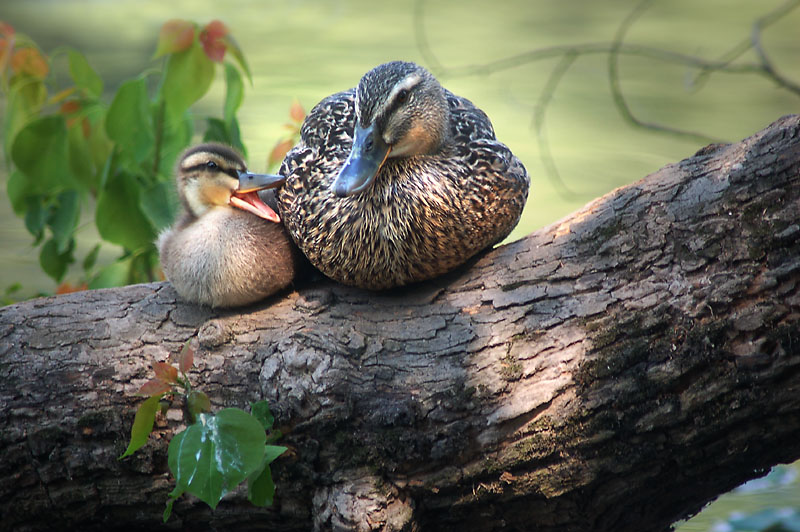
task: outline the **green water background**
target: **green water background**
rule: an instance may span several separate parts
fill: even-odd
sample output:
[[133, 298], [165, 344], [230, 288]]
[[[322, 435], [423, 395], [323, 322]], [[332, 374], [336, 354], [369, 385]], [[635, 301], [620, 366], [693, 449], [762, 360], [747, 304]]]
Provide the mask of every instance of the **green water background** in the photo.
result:
[[[228, 26], [246, 55], [254, 77], [239, 115], [252, 169], [264, 170], [269, 151], [283, 133], [289, 106], [295, 97], [308, 110], [324, 96], [355, 85], [365, 70], [392, 59], [413, 60], [431, 68], [437, 66], [420, 46], [420, 28], [437, 62], [454, 73], [439, 78], [448, 89], [473, 101], [492, 118], [498, 137], [520, 157], [532, 177], [531, 193], [522, 219], [510, 241], [554, 222], [598, 196], [635, 181], [672, 162], [688, 157], [705, 144], [697, 139], [662, 135], [629, 126], [614, 107], [609, 87], [607, 54], [579, 55], [559, 82], [547, 107], [545, 128], [561, 181], [547, 175], [532, 124], [535, 111], [559, 58], [520, 60], [512, 67], [492, 73], [464, 73], [461, 67], [477, 67], [534, 50], [585, 43], [608, 43], [637, 2], [619, 0], [399, 1], [382, 3], [374, 0], [301, 0], [285, 1], [181, 0], [169, 2], [122, 0], [2, 0], [0, 18], [35, 39], [48, 54], [66, 45], [84, 52], [105, 81], [108, 95], [124, 80], [158, 64], [151, 61], [159, 28], [167, 19], [182, 18], [204, 23], [217, 17]], [[693, 69], [645, 57], [625, 55], [619, 58], [621, 83], [633, 111], [647, 121], [700, 132], [719, 141], [733, 142], [753, 134], [781, 116], [800, 111], [800, 98], [755, 75], [717, 73], [699, 87], [691, 87]], [[753, 21], [784, 3], [780, 1], [664, 0], [651, 3], [629, 30], [626, 41], [714, 60], [750, 37]], [[38, 251], [4, 196], [0, 202], [0, 290], [17, 281], [22, 284], [21, 296], [53, 292], [55, 285], [38, 268]], [[763, 32], [763, 44], [777, 70], [800, 83], [800, 8]], [[780, 495], [749, 495], [755, 506], [778, 504], [799, 506], [800, 493], [795, 482], [781, 487]], [[88, 217], [84, 217], [76, 256], [82, 258], [98, 239]], [[220, 116], [224, 87], [220, 81], [197, 106]], [[707, 530], [716, 517], [705, 513], [679, 530]], [[101, 255], [101, 263], [117, 257], [119, 251], [106, 244]], [[735, 502], [719, 511], [719, 518], [745, 503]], [[741, 58], [745, 63], [757, 60], [752, 50]], [[0, 183], [5, 184], [7, 171], [0, 167]], [[77, 265], [67, 278], [75, 280], [79, 274]]]

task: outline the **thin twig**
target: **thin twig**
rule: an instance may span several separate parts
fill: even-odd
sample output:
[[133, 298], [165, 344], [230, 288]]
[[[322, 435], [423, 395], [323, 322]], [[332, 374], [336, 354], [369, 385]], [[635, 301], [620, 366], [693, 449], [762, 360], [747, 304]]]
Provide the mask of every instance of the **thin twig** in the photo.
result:
[[550, 144], [544, 127], [546, 111], [560, 81], [579, 55], [576, 51], [572, 51], [564, 54], [551, 72], [540, 94], [534, 109], [532, 123], [537, 139], [540, 152], [540, 157], [546, 173], [553, 183], [558, 193], [562, 198], [571, 199], [578, 197], [576, 193], [568, 187], [561, 178], [550, 148]]
[[619, 55], [618, 51], [624, 39], [627, 32], [631, 26], [651, 4], [654, 0], [642, 0], [629, 14], [619, 26], [613, 40], [611, 49], [608, 56], [608, 69], [609, 85], [614, 103], [624, 120], [637, 127], [673, 135], [684, 138], [691, 138], [703, 143], [710, 143], [721, 142], [721, 140], [699, 133], [675, 128], [661, 124], [643, 121], [634, 115], [625, 97], [620, 85], [618, 61]]

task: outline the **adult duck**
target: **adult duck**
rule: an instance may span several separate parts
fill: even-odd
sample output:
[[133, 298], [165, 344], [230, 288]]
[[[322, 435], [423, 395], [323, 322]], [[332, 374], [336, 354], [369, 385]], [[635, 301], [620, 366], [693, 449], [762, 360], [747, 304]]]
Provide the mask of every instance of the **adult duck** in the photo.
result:
[[431, 73], [415, 63], [397, 61], [383, 64], [366, 73], [355, 88], [329, 96], [313, 108], [301, 127], [301, 141], [288, 153], [279, 171], [287, 180], [278, 193], [279, 210], [290, 235], [314, 266], [326, 275], [342, 283], [374, 290], [386, 289], [428, 279], [454, 269], [480, 251], [499, 242], [508, 235], [520, 218], [528, 194], [529, 178], [520, 160], [497, 139], [488, 116], [469, 101], [444, 89]]
[[176, 188], [185, 212], [175, 225], [162, 233], [157, 242], [162, 268], [167, 278], [182, 298], [188, 301], [216, 307], [229, 307], [245, 305], [262, 299], [288, 286], [294, 278], [299, 266], [300, 254], [285, 231], [276, 212], [257, 195], [257, 190], [278, 185], [283, 179], [248, 172], [240, 155], [230, 147], [221, 144], [207, 143], [189, 149], [182, 156], [176, 170]]

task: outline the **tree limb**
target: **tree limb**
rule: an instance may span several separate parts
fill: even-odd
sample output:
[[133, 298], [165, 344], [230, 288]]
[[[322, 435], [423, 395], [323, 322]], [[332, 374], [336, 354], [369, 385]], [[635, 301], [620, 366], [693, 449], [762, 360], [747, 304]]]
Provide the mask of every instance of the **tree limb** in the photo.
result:
[[[792, 115], [738, 144], [715, 146], [594, 201], [576, 213], [517, 242], [495, 249], [451, 275], [396, 292], [371, 293], [323, 281], [234, 313], [182, 304], [168, 284], [157, 283], [38, 299], [0, 309], [0, 529], [49, 530], [53, 528], [89, 530], [185, 528], [303, 530], [470, 530], [610, 531], [667, 530], [674, 521], [698, 511], [709, 500], [778, 463], [800, 458], [800, 149], [800, 117]], [[268, 399], [292, 454], [272, 464], [278, 492], [273, 508], [253, 509], [240, 490], [227, 496], [214, 513], [194, 498], [182, 498], [166, 526], [159, 521], [170, 483], [166, 465], [166, 442], [182, 422], [179, 408], [170, 411], [146, 447], [122, 462], [116, 459], [124, 450], [138, 399], [132, 397], [156, 360], [163, 361], [194, 335], [200, 345], [193, 382], [210, 396], [215, 407], [246, 405], [249, 400]]]

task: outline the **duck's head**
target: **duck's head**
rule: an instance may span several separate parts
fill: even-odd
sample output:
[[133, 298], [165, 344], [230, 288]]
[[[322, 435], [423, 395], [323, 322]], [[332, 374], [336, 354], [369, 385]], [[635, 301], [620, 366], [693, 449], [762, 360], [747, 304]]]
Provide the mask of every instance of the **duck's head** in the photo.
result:
[[277, 187], [283, 183], [284, 177], [249, 173], [240, 155], [230, 147], [214, 143], [206, 143], [188, 149], [181, 158], [177, 167], [177, 187], [178, 193], [187, 211], [198, 218], [214, 207], [238, 208], [270, 221], [281, 222], [278, 214], [258, 197], [257, 190]]
[[430, 72], [415, 63], [396, 61], [380, 65], [364, 75], [356, 89], [355, 109], [356, 121], [352, 149], [343, 167], [332, 186], [336, 196], [343, 197], [359, 193], [368, 187], [388, 158], [403, 157], [436, 153], [448, 137], [449, 111], [443, 88]]

